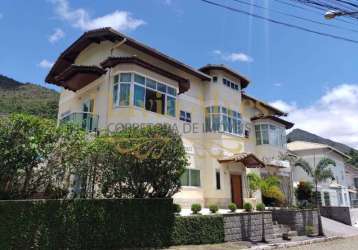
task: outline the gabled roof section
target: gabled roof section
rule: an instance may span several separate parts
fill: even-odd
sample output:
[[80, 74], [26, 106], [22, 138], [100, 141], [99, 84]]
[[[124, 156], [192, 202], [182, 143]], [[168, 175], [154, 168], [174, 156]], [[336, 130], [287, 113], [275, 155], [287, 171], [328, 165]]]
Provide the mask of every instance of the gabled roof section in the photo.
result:
[[251, 121], [254, 121], [263, 119], [267, 119], [272, 120], [285, 126], [286, 129], [291, 129], [294, 125], [294, 123], [292, 123], [276, 116], [268, 115], [267, 116], [263, 115], [261, 116], [256, 116], [251, 118]]
[[251, 153], [239, 153], [231, 156], [225, 157], [221, 159], [218, 160], [219, 163], [241, 162], [242, 163], [248, 168], [263, 168], [265, 167], [265, 163], [258, 158], [255, 154]]
[[247, 87], [249, 85], [250, 81], [250, 80], [242, 75], [238, 72], [230, 68], [225, 65], [221, 64], [209, 64], [205, 66], [200, 68], [199, 70], [207, 74], [212, 70], [220, 70], [224, 71], [230, 75], [236, 78], [240, 79], [241, 83], [241, 88], [243, 89]]
[[342, 156], [347, 159], [351, 159], [351, 157], [339, 150], [335, 148], [325, 144], [315, 143], [303, 141], [295, 141], [287, 144], [287, 146], [289, 150], [294, 152], [306, 150], [326, 149], [332, 150], [334, 152]]
[[62, 53], [53, 66], [50, 71], [46, 78], [46, 82], [55, 84], [60, 85], [56, 80], [56, 76], [60, 74], [65, 70], [71, 65], [74, 64], [75, 60], [80, 53], [92, 43], [99, 43], [103, 41], [107, 41], [116, 42], [123, 41], [123, 43], [142, 52], [152, 56], [169, 64], [187, 73], [197, 77], [202, 80], [208, 81], [211, 80], [211, 77], [202, 72], [191, 67], [175, 59], [164, 54], [157, 50], [135, 40], [109, 27], [105, 28], [97, 29], [86, 32], [69, 47]]
[[242, 98], [244, 99], [251, 100], [251, 101], [259, 103], [259, 104], [273, 112], [275, 115], [282, 116], [287, 116], [287, 113], [284, 112], [260, 100], [246, 94], [247, 93], [242, 92]]

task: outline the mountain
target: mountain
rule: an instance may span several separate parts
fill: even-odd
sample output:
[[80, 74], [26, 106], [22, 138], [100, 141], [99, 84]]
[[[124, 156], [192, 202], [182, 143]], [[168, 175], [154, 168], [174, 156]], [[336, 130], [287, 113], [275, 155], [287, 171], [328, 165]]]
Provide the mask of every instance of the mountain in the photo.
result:
[[327, 139], [311, 133], [300, 129], [294, 129], [294, 130], [290, 132], [287, 136], [287, 142], [300, 141], [304, 141], [316, 143], [325, 144], [335, 148], [344, 153], [348, 154], [352, 151], [356, 150], [344, 144]]
[[20, 82], [2, 75], [0, 75], [0, 116], [7, 115], [13, 113], [24, 113], [41, 116], [43, 117], [56, 119], [58, 110], [59, 93], [55, 91], [35, 84], [27, 83], [22, 83]]

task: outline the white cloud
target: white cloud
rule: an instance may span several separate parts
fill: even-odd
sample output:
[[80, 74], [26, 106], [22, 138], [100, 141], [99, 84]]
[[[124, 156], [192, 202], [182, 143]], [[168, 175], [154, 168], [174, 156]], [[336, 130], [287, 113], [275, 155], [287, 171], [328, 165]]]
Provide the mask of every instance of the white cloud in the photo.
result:
[[253, 62], [253, 59], [248, 55], [242, 52], [225, 53], [220, 50], [213, 50], [213, 54], [220, 56], [221, 59], [225, 61], [236, 62], [246, 62], [248, 63]]
[[62, 19], [70, 23], [74, 27], [79, 28], [83, 30], [87, 30], [105, 27], [111, 27], [118, 30], [122, 31], [129, 30], [134, 30], [140, 26], [146, 23], [142, 20], [133, 18], [131, 13], [126, 11], [122, 11], [116, 10], [114, 12], [100, 17], [92, 18], [86, 10], [82, 8], [74, 9], [70, 8], [68, 0], [52, 0], [52, 3], [55, 4], [55, 10], [57, 15]]
[[44, 59], [37, 65], [42, 68], [47, 69], [51, 68], [54, 64], [54, 63], [46, 59]]
[[57, 28], [53, 31], [55, 32], [50, 36], [48, 40], [50, 41], [48, 42], [54, 43], [61, 39], [65, 36], [65, 34], [63, 30], [59, 28]]
[[280, 83], [274, 83], [273, 85], [276, 87], [281, 87], [283, 85]]
[[315, 103], [307, 107], [299, 107], [294, 103], [287, 103], [281, 100], [276, 101], [271, 103], [272, 105], [289, 112], [288, 118], [287, 119], [295, 123], [295, 128], [300, 128], [327, 138], [347, 144], [358, 149], [358, 85], [354, 84], [343, 84], [329, 90]]

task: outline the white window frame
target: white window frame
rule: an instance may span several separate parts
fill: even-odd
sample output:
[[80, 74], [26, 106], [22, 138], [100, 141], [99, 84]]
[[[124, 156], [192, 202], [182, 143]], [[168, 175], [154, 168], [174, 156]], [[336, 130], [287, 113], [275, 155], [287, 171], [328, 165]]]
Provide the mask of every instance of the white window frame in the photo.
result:
[[[177, 118], [178, 102], [178, 98], [177, 98], [179, 91], [178, 87], [166, 83], [162, 83], [164, 82], [156, 78], [136, 71], [117, 71], [113, 73], [112, 82], [112, 92], [114, 89], [114, 85], [118, 83], [117, 97], [117, 101], [114, 106], [115, 108], [122, 107], [127, 107], [131, 106], [150, 112], [157, 114], [166, 116], [172, 118]], [[148, 110], [145, 108], [146, 92], [146, 87], [150, 90], [158, 92], [165, 95], [165, 101], [164, 114], [159, 113]], [[129, 105], [119, 105], [120, 99], [120, 74], [122, 74], [123, 73], [127, 73], [131, 74], [131, 82], [127, 83], [128, 82], [122, 82], [125, 84], [130, 84], [129, 103]], [[145, 92], [144, 93], [144, 107], [135, 106], [134, 103], [134, 86], [136, 85], [144, 88]], [[172, 95], [167, 92], [163, 92], [159, 90], [158, 91], [157, 84], [156, 85], [156, 89], [151, 88], [146, 85], [146, 79], [150, 79], [156, 82], [164, 85], [168, 88], [168, 87], [174, 89], [175, 89], [176, 95]], [[168, 114], [167, 105], [167, 97], [169, 96], [175, 99], [175, 116], [170, 115]], [[145, 78], [145, 82], [144, 85], [135, 82], [135, 78], [134, 75], [136, 74]], [[118, 82], [116, 83], [114, 82], [114, 78], [117, 74], [118, 76]], [[113, 95], [112, 93], [112, 97], [113, 99]], [[114, 103], [113, 101], [112, 99], [112, 103]]]
[[[205, 128], [206, 132], [216, 132], [233, 135], [234, 136], [245, 137], [244, 121], [240, 112], [236, 111], [220, 105], [212, 105], [205, 108], [205, 120], [208, 115], [210, 122], [210, 130], [207, 129], [209, 128]], [[237, 133], [226, 131], [224, 129], [224, 115], [231, 118], [233, 122], [235, 120], [236, 122], [240, 120], [241, 124], [241, 133]], [[212, 116], [215, 115], [219, 115], [220, 123], [219, 131], [213, 131], [213, 120]], [[218, 112], [207, 111], [208, 107], [212, 111], [215, 107], [219, 107]], [[229, 111], [238, 113], [236, 117], [229, 115]], [[227, 111], [225, 114], [222, 110], [224, 107]], [[234, 131], [233, 127], [232, 125], [232, 131]]]
[[[273, 123], [265, 122], [261, 122], [259, 123], [255, 123], [254, 126], [256, 141], [256, 145], [260, 146], [261, 145], [269, 145], [278, 147], [283, 148], [285, 148], [287, 144], [286, 141], [286, 129]], [[278, 134], [278, 144], [271, 142], [272, 137], [271, 132], [270, 126], [272, 126], [279, 130], [281, 132], [279, 133]], [[262, 126], [265, 125], [267, 126], [268, 139], [268, 143], [264, 143], [263, 140], [263, 131]], [[259, 126], [260, 140], [260, 144], [257, 144], [258, 138], [257, 139], [256, 128], [258, 126]]]

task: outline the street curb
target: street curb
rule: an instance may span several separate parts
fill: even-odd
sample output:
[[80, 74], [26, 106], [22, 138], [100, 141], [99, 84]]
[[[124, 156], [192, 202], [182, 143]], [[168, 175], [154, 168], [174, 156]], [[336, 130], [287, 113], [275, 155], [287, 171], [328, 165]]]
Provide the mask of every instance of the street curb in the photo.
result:
[[333, 236], [331, 237], [318, 238], [316, 239], [306, 240], [293, 242], [281, 243], [276, 243], [265, 245], [259, 246], [255, 246], [250, 248], [244, 249], [247, 250], [264, 250], [277, 249], [288, 248], [298, 246], [306, 245], [331, 241], [339, 239], [343, 239], [343, 237], [337, 236]]

